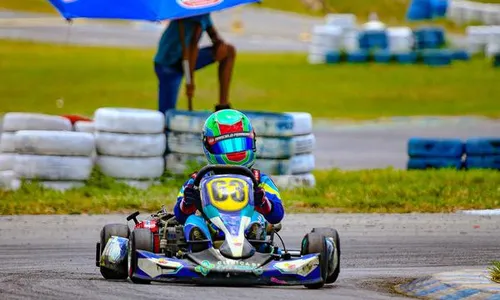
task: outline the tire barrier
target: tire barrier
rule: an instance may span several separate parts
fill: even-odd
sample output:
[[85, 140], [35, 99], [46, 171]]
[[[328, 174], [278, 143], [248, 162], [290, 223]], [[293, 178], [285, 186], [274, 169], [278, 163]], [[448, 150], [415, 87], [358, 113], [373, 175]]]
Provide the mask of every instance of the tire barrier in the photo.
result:
[[500, 170], [500, 137], [496, 138], [474, 138], [468, 139], [465, 143], [465, 151], [466, 155], [465, 164], [465, 168], [470, 169], [493, 169]]
[[450, 168], [459, 169], [493, 169], [500, 170], [500, 137], [498, 138], [471, 138], [464, 141], [457, 139], [445, 139], [413, 138], [408, 140], [408, 154], [409, 158], [406, 169]]
[[[36, 181], [46, 188], [63, 191], [68, 189], [82, 187], [89, 178], [94, 167], [99, 167], [103, 174], [135, 188], [145, 189], [156, 183], [158, 178], [166, 171], [176, 174], [191, 172], [200, 164], [206, 164], [201, 142], [201, 129], [210, 112], [169, 111], [166, 116], [156, 111], [140, 109], [104, 107], [96, 110], [93, 119], [74, 115], [58, 116], [23, 113], [9, 113], [4, 116], [2, 126], [5, 130], [0, 136], [0, 189], [16, 189], [20, 187], [21, 180]], [[281, 189], [315, 185], [315, 178], [311, 173], [315, 167], [315, 159], [313, 153], [316, 141], [312, 129], [312, 116], [307, 113], [269, 113], [253, 111], [243, 111], [250, 119], [257, 134], [257, 147], [258, 155], [255, 167], [272, 177]]]
[[[63, 117], [37, 113], [9, 112], [3, 116], [1, 128], [2, 132], [0, 136], [0, 188], [7, 190], [17, 189], [20, 185], [19, 176], [14, 170], [19, 167], [16, 163], [18, 155], [16, 149], [16, 139], [17, 132], [21, 131], [25, 132], [31, 130], [51, 132], [60, 132], [69, 133], [72, 129], [71, 121]], [[27, 150], [23, 142], [20, 147]], [[44, 147], [48, 144], [44, 144], [40, 147]], [[22, 170], [27, 170], [27, 166]], [[37, 147], [33, 152], [39, 149]], [[29, 166], [33, 167], [33, 163]], [[23, 132], [24, 136], [27, 134]]]
[[94, 133], [97, 153], [96, 164], [104, 174], [132, 186], [148, 186], [162, 175], [165, 169], [164, 155], [166, 147], [166, 138], [164, 133], [165, 121], [162, 113], [152, 110], [125, 108], [100, 108], [95, 112], [94, 121]]
[[408, 142], [408, 152], [409, 158], [407, 166], [407, 169], [447, 168], [462, 169], [462, 158], [465, 149], [464, 144], [460, 139], [443, 139], [421, 138], [411, 138]]
[[[436, 7], [439, 15], [453, 16], [457, 15], [467, 17], [468, 23], [472, 20], [477, 23], [477, 19], [485, 25], [475, 26], [467, 26], [465, 43], [458, 42], [456, 47], [447, 48], [446, 42], [447, 38], [445, 30], [439, 26], [423, 26], [413, 29], [407, 26], [395, 27], [388, 27], [377, 21], [371, 21], [361, 26], [356, 26], [355, 17], [347, 18], [341, 14], [337, 15], [331, 14], [326, 17], [325, 24], [318, 25], [313, 28], [311, 41], [309, 48], [308, 63], [314, 64], [367, 63], [374, 62], [379, 63], [420, 64], [434, 66], [446, 66], [457, 60], [464, 61], [470, 60], [473, 55], [479, 53], [495, 60], [495, 56], [500, 54], [500, 4], [492, 5], [463, 1], [450, 1], [434, 0], [415, 0], [415, 2], [428, 2]], [[466, 3], [465, 7], [475, 7], [479, 5], [480, 9], [465, 9], [468, 13], [461, 12], [457, 14], [456, 10], [462, 11], [461, 5]], [[380, 24], [375, 27], [366, 25], [370, 23]], [[450, 7], [443, 8], [444, 3]]]
[[[302, 180], [302, 178], [310, 178], [315, 167], [315, 161], [312, 153], [315, 146], [315, 137], [312, 133], [312, 116], [307, 113], [269, 113], [241, 110], [244, 114], [248, 116], [254, 127], [257, 137], [257, 159], [254, 167], [273, 177], [278, 176], [288, 176], [290, 182], [316, 184], [313, 180]], [[201, 131], [205, 121], [212, 112], [196, 112], [172, 110], [166, 113], [167, 154], [165, 158], [167, 171], [176, 174], [181, 174], [187, 172], [186, 166], [206, 163], [203, 152]], [[294, 179], [290, 176], [300, 176]], [[279, 182], [289, 182], [284, 179]]]

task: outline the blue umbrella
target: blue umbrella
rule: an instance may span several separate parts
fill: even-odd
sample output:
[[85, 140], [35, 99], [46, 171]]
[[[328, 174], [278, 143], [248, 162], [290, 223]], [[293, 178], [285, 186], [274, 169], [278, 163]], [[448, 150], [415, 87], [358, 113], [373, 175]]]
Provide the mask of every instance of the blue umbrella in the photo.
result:
[[77, 18], [104, 19], [139, 20], [152, 21], [157, 21], [170, 20], [189, 17], [213, 12], [222, 10], [243, 4], [261, 2], [260, 0], [48, 0], [60, 13], [63, 17], [69, 20]]
[[[137, 20], [158, 22], [160, 21], [180, 19], [222, 10], [243, 4], [261, 2], [261, 0], [48, 0], [59, 12], [66, 20], [71, 20], [76, 18], [105, 19]], [[187, 50], [183, 42], [183, 61], [184, 73], [186, 77], [186, 84], [191, 84], [189, 63]], [[192, 99], [188, 99], [189, 110], [192, 110]], [[181, 22], [181, 31], [183, 27]]]

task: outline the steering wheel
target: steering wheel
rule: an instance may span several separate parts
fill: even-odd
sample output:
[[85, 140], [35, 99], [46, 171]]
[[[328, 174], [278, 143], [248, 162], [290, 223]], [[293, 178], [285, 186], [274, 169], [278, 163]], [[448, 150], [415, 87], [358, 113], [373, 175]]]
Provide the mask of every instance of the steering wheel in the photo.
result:
[[[253, 172], [249, 168], [241, 166], [229, 165], [207, 165], [200, 170], [197, 174], [194, 180], [193, 186], [196, 191], [199, 191], [199, 186], [203, 177], [208, 173], [212, 171], [219, 174], [235, 174], [249, 177], [252, 181], [254, 190], [255, 192], [258, 187], [258, 183]], [[195, 203], [196, 208], [202, 213], [201, 203]]]

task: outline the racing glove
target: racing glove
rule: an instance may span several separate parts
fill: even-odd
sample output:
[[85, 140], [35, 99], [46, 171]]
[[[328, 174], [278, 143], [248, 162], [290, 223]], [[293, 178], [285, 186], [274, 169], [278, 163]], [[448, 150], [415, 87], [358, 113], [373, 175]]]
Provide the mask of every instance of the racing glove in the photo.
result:
[[272, 204], [270, 200], [265, 196], [265, 191], [262, 187], [258, 187], [254, 193], [254, 201], [255, 209], [260, 213], [264, 215], [266, 215], [270, 213], [272, 209]]
[[197, 209], [195, 204], [201, 202], [201, 199], [199, 191], [195, 190], [193, 186], [194, 185], [189, 185], [185, 187], [184, 192], [184, 196], [180, 204], [180, 209], [184, 214], [188, 215], [193, 214], [196, 210]]

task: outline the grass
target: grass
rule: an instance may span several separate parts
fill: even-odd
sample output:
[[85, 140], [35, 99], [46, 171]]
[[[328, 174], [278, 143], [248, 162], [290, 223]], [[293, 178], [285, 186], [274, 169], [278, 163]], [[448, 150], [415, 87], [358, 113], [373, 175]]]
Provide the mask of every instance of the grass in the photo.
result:
[[[301, 188], [293, 190], [282, 190], [281, 195], [287, 212], [399, 213], [422, 212], [451, 212], [461, 209], [484, 209], [500, 207], [500, 171], [474, 170], [465, 172], [452, 170], [411, 171], [388, 169], [365, 171], [344, 171], [338, 170], [316, 171], [317, 186], [313, 188]], [[165, 205], [171, 210], [178, 191], [187, 176], [170, 177], [166, 176], [161, 179], [162, 184], [146, 190], [138, 190], [124, 185], [102, 175], [95, 170], [86, 187], [65, 192], [66, 193], [42, 189], [35, 183], [25, 183], [21, 189], [13, 192], [0, 192], [0, 215], [31, 214], [64, 214], [129, 212], [133, 210], [154, 211]]]
[[490, 275], [492, 280], [498, 283], [500, 283], [500, 261], [494, 261], [493, 263], [492, 261], [492, 266], [489, 267]]
[[[451, 67], [433, 68], [425, 66], [377, 65], [308, 65], [305, 55], [293, 54], [255, 54], [239, 53], [237, 60], [231, 91], [232, 102], [235, 108], [274, 111], [308, 111], [315, 117], [335, 118], [368, 119], [391, 116], [434, 115], [482, 115], [494, 117], [500, 116], [500, 104], [494, 96], [500, 94], [499, 73], [490, 63], [480, 59], [469, 62], [455, 62]], [[105, 106], [119, 106], [157, 109], [157, 80], [153, 70], [152, 60], [154, 49], [143, 50], [40, 44], [27, 42], [0, 40], [0, 95], [4, 101], [0, 101], [0, 112], [22, 111], [58, 114], [77, 113], [91, 116], [97, 108]], [[212, 109], [218, 98], [217, 66], [211, 66], [196, 73], [195, 109]], [[182, 90], [177, 108], [185, 110], [187, 101]]]

